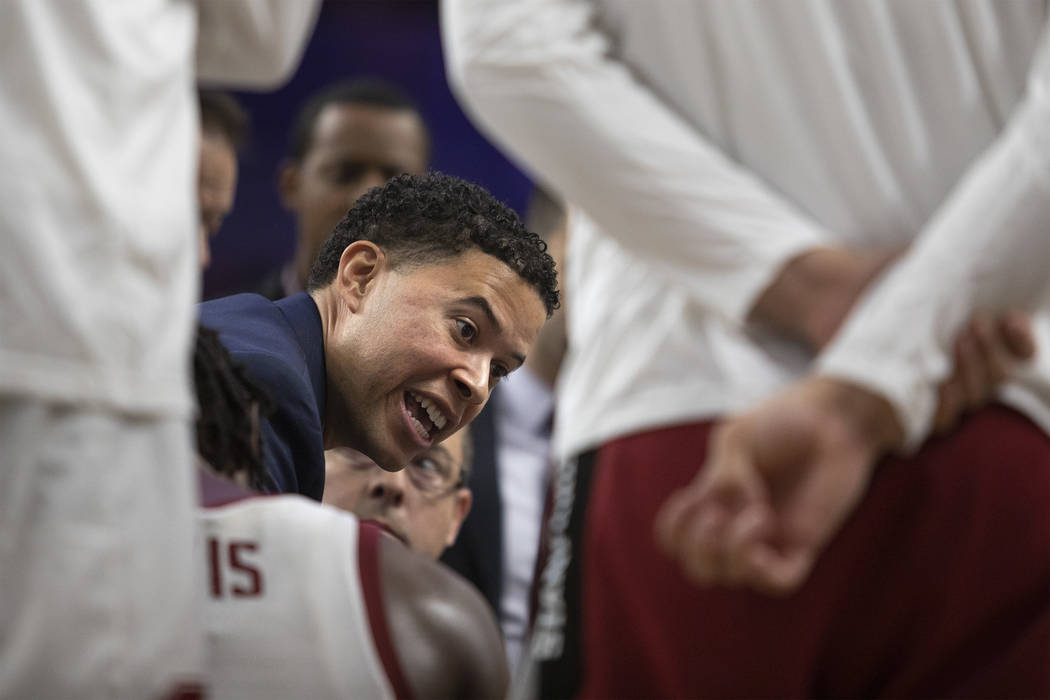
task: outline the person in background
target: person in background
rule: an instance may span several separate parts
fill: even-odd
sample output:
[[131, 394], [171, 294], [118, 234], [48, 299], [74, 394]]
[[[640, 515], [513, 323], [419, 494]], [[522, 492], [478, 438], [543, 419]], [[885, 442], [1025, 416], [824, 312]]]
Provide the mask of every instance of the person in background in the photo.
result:
[[0, 4], [0, 35], [5, 67], [0, 73], [0, 160], [9, 165], [0, 177], [0, 438], [0, 698], [112, 698], [191, 697], [199, 692], [203, 667], [193, 513], [192, 391], [188, 367], [199, 282], [196, 182], [199, 126], [194, 88], [198, 81], [250, 89], [275, 89], [295, 70], [321, 3], [274, 0], [185, 1], [13, 0]]
[[367, 191], [402, 173], [421, 174], [426, 170], [430, 149], [427, 129], [419, 109], [399, 87], [377, 78], [359, 78], [329, 85], [310, 97], [297, 115], [291, 134], [288, 158], [281, 166], [278, 179], [279, 196], [284, 206], [295, 217], [296, 245], [293, 257], [288, 263], [266, 275], [252, 290], [274, 301], [304, 290], [311, 269], [325, 239], [355, 201]]
[[[463, 525], [458, 540], [444, 553], [442, 560], [477, 586], [498, 615], [512, 673], [519, 657], [529, 619], [530, 599], [551, 463], [550, 444], [555, 401], [554, 390], [566, 346], [565, 327], [566, 301], [562, 290], [562, 306], [543, 327], [521, 370], [496, 389], [487, 407], [472, 424], [471, 434], [474, 456], [470, 487], [474, 494], [474, 506]], [[532, 192], [525, 217], [527, 228], [542, 237], [563, 278], [567, 223], [564, 207], [539, 186]]]
[[205, 593], [206, 654], [212, 695], [218, 697], [503, 698], [507, 685], [507, 672], [494, 619], [478, 593], [452, 573], [387, 534], [375, 523], [366, 523], [352, 515], [296, 495], [264, 498], [242, 487], [265, 469], [259, 426], [273, 402], [230, 357], [213, 330], [199, 326], [194, 365], [200, 410], [197, 425], [201, 503], [197, 516], [200, 534], [199, 556], [206, 573], [199, 579]]
[[471, 471], [469, 425], [410, 460], [404, 469], [396, 472], [382, 469], [363, 454], [349, 448], [337, 448], [325, 451], [326, 478], [322, 502], [353, 513], [363, 521], [375, 522], [413, 549], [436, 559], [455, 541], [464, 519], [471, 509], [472, 495], [468, 485]]
[[243, 142], [248, 124], [246, 113], [229, 93], [223, 91], [199, 89], [198, 94], [201, 127], [199, 161], [198, 198], [200, 209], [200, 267], [205, 270], [211, 262], [210, 239], [218, 233], [225, 218], [233, 208], [237, 185], [238, 171], [237, 153]]
[[481, 128], [571, 203], [569, 349], [559, 386], [556, 439], [562, 463], [551, 522], [551, 549], [529, 654], [541, 664], [541, 697], [1042, 696], [1050, 694], [1050, 557], [1050, 298], [1047, 294], [1050, 148], [1050, 39], [1046, 2], [903, 3], [895, 1], [771, 3], [754, 0], [697, 3], [548, 0], [446, 0], [440, 17], [450, 81]]

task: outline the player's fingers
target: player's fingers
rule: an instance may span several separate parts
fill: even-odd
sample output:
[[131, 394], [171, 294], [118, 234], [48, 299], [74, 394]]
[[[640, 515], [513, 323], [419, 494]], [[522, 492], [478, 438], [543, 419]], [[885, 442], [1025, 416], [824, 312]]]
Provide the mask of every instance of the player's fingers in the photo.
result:
[[934, 431], [939, 434], [947, 432], [955, 423], [966, 407], [967, 400], [966, 375], [969, 358], [964, 346], [965, 339], [973, 333], [968, 325], [960, 331], [953, 345], [953, 358], [952, 373], [938, 388], [939, 401], [934, 418]]
[[933, 428], [934, 433], [939, 435], [948, 431], [952, 424], [955, 416], [962, 412], [962, 392], [959, 378], [951, 378], [938, 388], [938, 402], [934, 417]]
[[684, 531], [679, 551], [679, 560], [682, 571], [686, 578], [699, 585], [712, 585], [724, 582], [726, 561], [726, 532], [732, 517], [720, 504], [709, 502], [704, 504], [697, 510]]
[[1034, 334], [1028, 314], [1022, 311], [1010, 310], [1000, 315], [997, 320], [997, 326], [1007, 350], [1015, 360], [1024, 360], [1029, 359], [1035, 354], [1036, 346]]
[[654, 534], [658, 546], [667, 556], [677, 556], [679, 545], [682, 539], [682, 533], [686, 526], [691, 513], [697, 507], [698, 503], [695, 483], [673, 492], [657, 513], [654, 523]]
[[757, 505], [738, 513], [725, 531], [725, 557], [723, 563], [723, 578], [726, 583], [732, 585], [748, 585], [760, 578], [751, 565], [752, 551], [764, 545], [763, 541], [769, 531], [770, 514], [763, 508]]
[[962, 333], [957, 341], [956, 364], [956, 371], [961, 381], [964, 399], [964, 408], [971, 408], [980, 404], [987, 392], [986, 369], [978, 344], [976, 328], [980, 320], [973, 320]]
[[749, 565], [751, 573], [748, 583], [754, 589], [770, 595], [788, 595], [796, 590], [808, 576], [815, 560], [815, 550], [808, 548], [793, 548], [784, 553], [769, 546], [756, 546], [751, 551]]
[[984, 360], [985, 366], [990, 377], [997, 382], [1001, 381], [1009, 374], [1013, 361], [1007, 337], [1008, 333], [997, 320], [989, 317], [982, 317], [974, 322], [974, 336], [980, 353]]

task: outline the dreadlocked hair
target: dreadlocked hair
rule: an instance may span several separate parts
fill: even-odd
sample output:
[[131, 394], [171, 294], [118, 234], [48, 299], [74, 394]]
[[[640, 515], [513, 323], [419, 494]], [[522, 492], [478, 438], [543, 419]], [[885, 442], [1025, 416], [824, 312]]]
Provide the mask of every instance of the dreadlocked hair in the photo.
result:
[[198, 325], [194, 359], [194, 378], [200, 411], [196, 423], [198, 453], [220, 474], [232, 478], [239, 473], [245, 473], [250, 484], [257, 486], [263, 483], [265, 473], [259, 423], [273, 409], [273, 401], [266, 391], [250, 379], [242, 366], [236, 363], [221, 342], [217, 331]]

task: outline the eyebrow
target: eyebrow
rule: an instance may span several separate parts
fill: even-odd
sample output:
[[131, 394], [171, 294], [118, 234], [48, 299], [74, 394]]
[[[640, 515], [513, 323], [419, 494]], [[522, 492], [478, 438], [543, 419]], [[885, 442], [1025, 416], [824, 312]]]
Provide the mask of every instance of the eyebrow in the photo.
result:
[[[489, 303], [484, 297], [478, 296], [473, 296], [457, 300], [457, 302], [475, 306], [480, 308], [494, 328], [497, 334], [502, 334], [503, 330], [502, 326], [497, 319]], [[525, 356], [521, 354], [513, 353], [512, 357], [517, 360], [519, 367], [524, 364]]]

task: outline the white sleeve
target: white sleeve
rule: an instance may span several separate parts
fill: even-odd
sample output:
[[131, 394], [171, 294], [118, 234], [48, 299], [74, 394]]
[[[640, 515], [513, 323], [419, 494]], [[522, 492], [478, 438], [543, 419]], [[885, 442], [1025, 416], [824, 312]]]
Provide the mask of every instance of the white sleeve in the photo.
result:
[[1047, 280], [1050, 274], [1050, 32], [1045, 32], [1030, 70], [1027, 91], [999, 138], [974, 162], [899, 264], [868, 294], [818, 361], [817, 371], [860, 384], [884, 396], [893, 404], [904, 428], [907, 448], [914, 448], [928, 435], [936, 405], [936, 386], [950, 374], [952, 341], [962, 326], [976, 311], [1014, 308], [1046, 311]]
[[529, 171], [588, 213], [604, 231], [632, 252], [689, 272], [680, 278], [702, 304], [734, 321], [743, 321], [757, 297], [790, 258], [829, 239], [821, 227], [722, 153], [631, 75], [627, 67], [608, 56], [609, 40], [595, 24], [591, 6], [580, 0], [443, 0], [441, 7], [442, 34], [450, 84], [477, 124]]
[[263, 89], [274, 89], [288, 80], [297, 67], [318, 15], [321, 0], [198, 0], [197, 74], [199, 82], [224, 86]]

